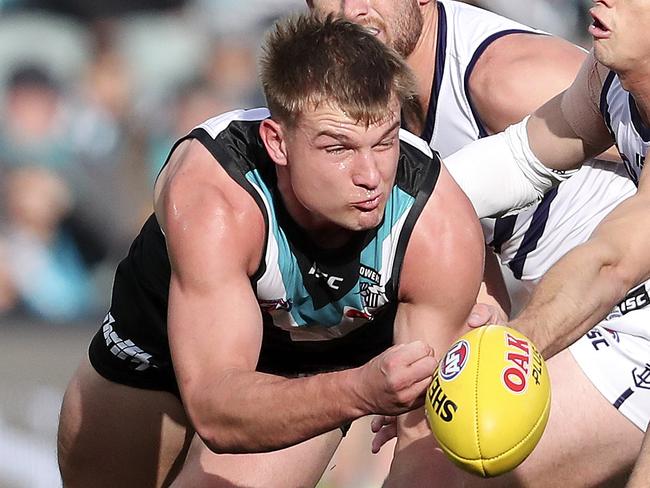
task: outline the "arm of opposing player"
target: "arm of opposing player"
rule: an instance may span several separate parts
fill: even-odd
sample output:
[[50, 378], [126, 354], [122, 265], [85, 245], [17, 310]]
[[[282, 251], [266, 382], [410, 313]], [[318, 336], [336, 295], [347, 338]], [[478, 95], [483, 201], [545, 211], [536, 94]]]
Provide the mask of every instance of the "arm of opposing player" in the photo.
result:
[[647, 245], [650, 240], [650, 176], [644, 171], [637, 193], [617, 206], [598, 226], [588, 241], [569, 252], [547, 272], [534, 291], [528, 304], [511, 325], [530, 337], [547, 359], [574, 342], [607, 315], [614, 305], [618, 303], [632, 287], [650, 278], [650, 256]]
[[571, 175], [582, 162], [601, 153], [613, 143], [598, 109], [596, 100], [602, 86], [594, 58], [590, 55], [585, 61], [577, 77], [569, 88], [547, 102], [528, 118], [507, 128], [504, 132], [473, 142], [447, 158], [446, 163], [455, 179], [471, 200], [479, 217], [501, 216], [524, 208], [541, 199], [547, 191]]
[[527, 33], [515, 33], [500, 37], [491, 43], [481, 55], [475, 65], [468, 80], [468, 86], [473, 105], [482, 123], [490, 134], [498, 133], [532, 113], [546, 102], [569, 87], [575, 78], [587, 54], [584, 50], [559, 37]]
[[[447, 172], [443, 170], [435, 190], [415, 228], [407, 249], [401, 277], [400, 292], [401, 301], [395, 322], [395, 341], [399, 343], [417, 339], [424, 340], [433, 347], [438, 361], [457, 337], [468, 330], [466, 319], [475, 302], [482, 278], [484, 245], [482, 231], [470, 203]], [[418, 409], [398, 418], [398, 440], [389, 480], [385, 486], [426, 486], [440, 466], [436, 467], [434, 459], [439, 458], [443, 466], [448, 462], [433, 451], [435, 446], [422, 409]]]

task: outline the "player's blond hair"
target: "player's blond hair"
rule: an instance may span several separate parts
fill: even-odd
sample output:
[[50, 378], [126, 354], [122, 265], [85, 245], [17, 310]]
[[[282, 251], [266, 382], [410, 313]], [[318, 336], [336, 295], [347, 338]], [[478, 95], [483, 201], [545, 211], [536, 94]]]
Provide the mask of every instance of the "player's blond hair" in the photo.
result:
[[262, 84], [271, 116], [290, 125], [294, 124], [301, 113], [325, 103], [338, 108], [351, 118], [369, 125], [382, 120], [389, 114], [391, 98], [395, 97], [403, 108], [411, 110], [417, 102], [413, 75], [407, 65], [395, 51], [386, 46], [361, 26], [332, 16], [321, 18], [312, 14], [303, 14], [278, 21], [266, 38], [260, 63]]

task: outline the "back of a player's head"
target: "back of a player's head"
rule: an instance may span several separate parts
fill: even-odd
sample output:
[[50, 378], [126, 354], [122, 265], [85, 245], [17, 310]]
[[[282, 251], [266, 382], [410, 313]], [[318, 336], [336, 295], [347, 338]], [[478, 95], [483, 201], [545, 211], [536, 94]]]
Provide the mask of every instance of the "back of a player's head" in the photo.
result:
[[323, 18], [306, 14], [278, 21], [267, 37], [261, 62], [261, 80], [272, 117], [292, 126], [304, 111], [326, 104], [341, 109], [350, 118], [368, 124], [378, 122], [388, 115], [391, 100], [394, 96], [402, 105], [409, 104], [415, 99], [415, 86], [411, 72], [399, 55], [381, 42], [359, 25], [330, 16]]

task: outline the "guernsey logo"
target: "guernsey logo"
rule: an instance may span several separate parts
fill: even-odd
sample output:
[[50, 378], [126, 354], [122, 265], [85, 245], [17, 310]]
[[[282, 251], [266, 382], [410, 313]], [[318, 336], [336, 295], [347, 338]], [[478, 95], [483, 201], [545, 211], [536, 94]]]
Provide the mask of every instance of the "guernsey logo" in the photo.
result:
[[468, 342], [464, 340], [460, 340], [451, 347], [440, 363], [440, 375], [444, 380], [449, 381], [453, 379], [460, 374], [467, 362], [470, 352], [470, 347]]

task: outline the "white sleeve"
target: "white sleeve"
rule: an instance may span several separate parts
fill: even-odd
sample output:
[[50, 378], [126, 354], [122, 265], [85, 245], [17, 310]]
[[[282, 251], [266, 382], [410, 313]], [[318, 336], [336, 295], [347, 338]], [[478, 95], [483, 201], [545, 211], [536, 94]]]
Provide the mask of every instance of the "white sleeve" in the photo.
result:
[[473, 204], [479, 218], [490, 217], [499, 217], [515, 213], [539, 201], [547, 191], [566, 179], [578, 170], [558, 171], [543, 165], [533, 153], [529, 145], [526, 127], [529, 116], [520, 122], [509, 127], [503, 132], [475, 141], [443, 160], [446, 167]]

